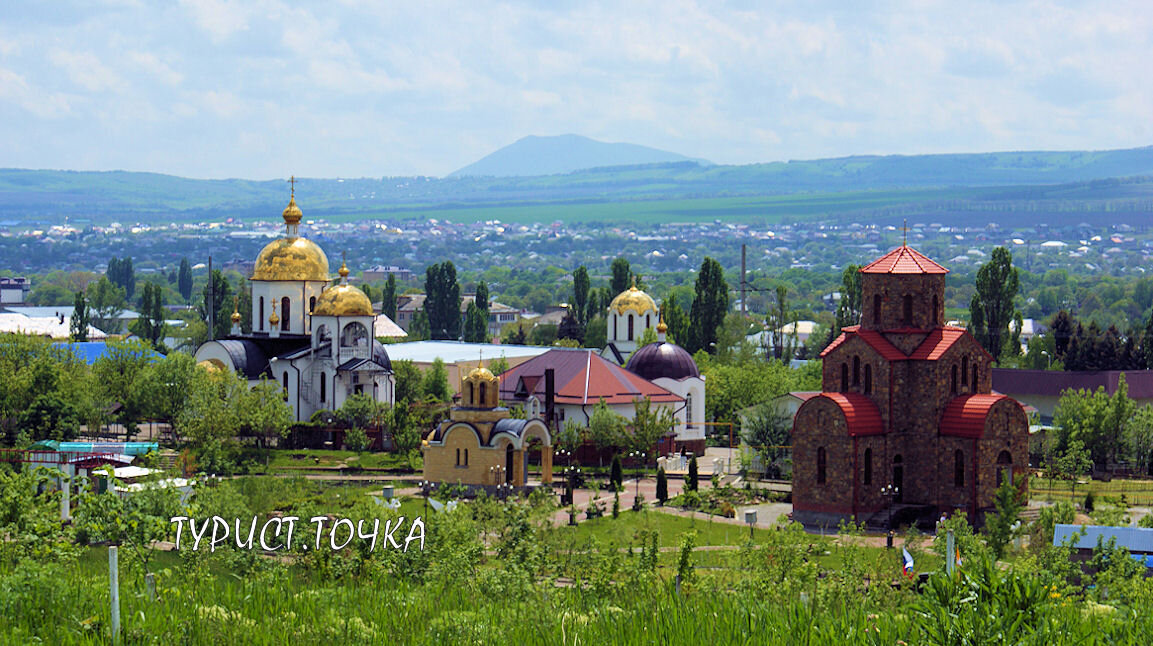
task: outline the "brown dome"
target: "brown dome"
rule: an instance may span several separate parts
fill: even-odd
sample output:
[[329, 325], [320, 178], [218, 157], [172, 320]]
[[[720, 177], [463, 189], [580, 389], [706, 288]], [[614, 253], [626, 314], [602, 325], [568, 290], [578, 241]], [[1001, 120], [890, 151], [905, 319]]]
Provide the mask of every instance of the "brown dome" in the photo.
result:
[[632, 354], [625, 368], [635, 374], [650, 381], [662, 377], [678, 380], [690, 377], [700, 377], [700, 372], [692, 357], [686, 350], [675, 344], [664, 342], [656, 342], [642, 347]]

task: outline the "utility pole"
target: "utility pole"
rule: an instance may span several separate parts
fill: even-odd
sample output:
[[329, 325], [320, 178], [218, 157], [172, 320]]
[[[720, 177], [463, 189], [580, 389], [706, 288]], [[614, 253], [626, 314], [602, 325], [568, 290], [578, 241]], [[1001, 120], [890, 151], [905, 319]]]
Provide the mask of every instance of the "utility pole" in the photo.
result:
[[740, 282], [741, 304], [741, 309], [742, 317], [747, 317], [747, 293], [746, 270], [746, 253], [747, 245], [742, 242], [741, 249], [741, 269]]
[[208, 334], [209, 340], [214, 340], [214, 286], [211, 254], [208, 259], [208, 301], [206, 304], [208, 324]]

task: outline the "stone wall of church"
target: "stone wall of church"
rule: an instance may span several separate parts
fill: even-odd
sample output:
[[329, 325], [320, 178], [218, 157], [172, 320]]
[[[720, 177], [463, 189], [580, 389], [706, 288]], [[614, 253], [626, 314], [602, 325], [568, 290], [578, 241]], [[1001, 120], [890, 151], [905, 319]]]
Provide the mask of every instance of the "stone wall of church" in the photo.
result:
[[[876, 274], [862, 273], [862, 327], [866, 329], [879, 330], [906, 328], [928, 329], [943, 325], [945, 274]], [[910, 317], [906, 318], [905, 295], [910, 296]], [[935, 311], [933, 305], [933, 296], [937, 298]]]
[[[505, 467], [506, 457], [503, 445], [498, 449], [480, 447], [475, 434], [466, 427], [460, 427], [450, 432], [445, 438], [443, 446], [437, 445], [423, 447], [424, 478], [432, 482], [454, 483], [484, 485], [500, 484], [494, 478], [492, 467]], [[465, 461], [465, 451], [467, 451], [467, 464], [457, 464], [458, 449], [461, 462]]]
[[[794, 423], [793, 484], [793, 510], [846, 514], [852, 514], [853, 448], [843, 413], [835, 403], [825, 398], [816, 398], [809, 401], [799, 409]], [[819, 476], [818, 454], [821, 448], [825, 450], [824, 483], [818, 482]]]
[[[852, 336], [825, 357], [822, 366], [822, 392], [847, 392], [863, 394], [869, 397], [879, 408], [885, 428], [889, 426], [890, 381], [895, 365], [885, 360], [867, 343], [856, 335]], [[846, 389], [842, 391], [842, 364], [844, 368]], [[854, 371], [854, 357], [858, 360], [859, 367]]]
[[[937, 459], [937, 467], [938, 479], [936, 492], [937, 504], [941, 511], [952, 514], [958, 511], [965, 511], [971, 519], [975, 516], [971, 507], [973, 493], [976, 489], [978, 476], [974, 454], [977, 449], [977, 440], [967, 438], [943, 436], [938, 440]], [[958, 481], [956, 471], [956, 451], [961, 452], [963, 466], [961, 477]]]
[[[979, 509], [990, 508], [994, 506], [998, 472], [1005, 466], [1011, 466], [1015, 478], [1028, 473], [1028, 420], [1023, 408], [1011, 399], [1000, 400], [990, 411], [986, 419], [984, 434], [978, 445], [978, 473], [977, 501]], [[1011, 457], [1012, 465], [998, 465], [998, 459], [1002, 451], [1007, 451]]]

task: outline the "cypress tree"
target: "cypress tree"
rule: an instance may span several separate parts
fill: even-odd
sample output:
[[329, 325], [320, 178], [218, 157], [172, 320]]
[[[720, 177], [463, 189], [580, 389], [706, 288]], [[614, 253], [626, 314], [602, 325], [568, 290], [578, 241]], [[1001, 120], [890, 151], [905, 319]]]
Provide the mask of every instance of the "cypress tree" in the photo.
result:
[[181, 260], [177, 281], [178, 285], [178, 290], [182, 297], [186, 302], [191, 299], [193, 287], [193, 278], [190, 263], [186, 257]]
[[685, 484], [685, 491], [698, 491], [698, 466], [695, 454], [689, 461], [688, 469], [688, 473]]
[[610, 476], [610, 481], [615, 490], [621, 489], [623, 481], [621, 459], [619, 454], [614, 454], [611, 465]]
[[664, 505], [668, 498], [668, 491], [667, 476], [663, 467], [658, 469], [657, 475], [656, 496], [661, 505]]
[[704, 258], [695, 285], [695, 296], [689, 316], [690, 325], [685, 349], [692, 354], [702, 349], [711, 354], [716, 354], [717, 348], [718, 331], [722, 326], [728, 310], [728, 288], [723, 276], [723, 271], [719, 262], [709, 257]]
[[382, 297], [381, 312], [391, 320], [395, 321], [396, 317], [396, 284], [395, 275], [390, 273], [386, 281]]
[[83, 291], [77, 291], [75, 297], [74, 306], [74, 310], [70, 320], [70, 332], [71, 340], [75, 342], [84, 342], [88, 341], [88, 328], [91, 322], [87, 301]]

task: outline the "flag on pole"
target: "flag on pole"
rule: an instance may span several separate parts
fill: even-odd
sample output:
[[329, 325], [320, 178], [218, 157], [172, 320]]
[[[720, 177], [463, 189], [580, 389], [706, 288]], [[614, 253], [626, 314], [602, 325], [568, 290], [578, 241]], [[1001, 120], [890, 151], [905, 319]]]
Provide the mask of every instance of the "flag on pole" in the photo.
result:
[[911, 579], [913, 577], [914, 559], [907, 549], [903, 547], [902, 551], [904, 563], [903, 568], [903, 573]]
[[962, 558], [959, 551], [958, 547], [955, 552], [955, 563], [958, 568], [962, 565]]

